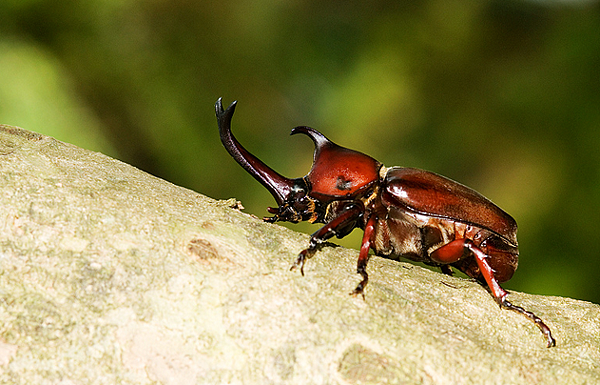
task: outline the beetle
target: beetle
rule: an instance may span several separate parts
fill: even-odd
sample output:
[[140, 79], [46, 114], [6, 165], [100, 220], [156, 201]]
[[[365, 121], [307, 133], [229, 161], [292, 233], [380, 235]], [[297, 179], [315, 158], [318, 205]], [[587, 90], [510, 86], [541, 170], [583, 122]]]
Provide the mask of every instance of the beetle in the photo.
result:
[[414, 168], [396, 167], [388, 168], [370, 156], [335, 144], [317, 130], [304, 126], [295, 127], [290, 134], [306, 134], [315, 144], [312, 169], [305, 177], [290, 179], [282, 176], [246, 150], [231, 133], [231, 121], [238, 101], [235, 101], [224, 111], [220, 97], [215, 106], [221, 141], [231, 156], [273, 195], [278, 207], [268, 207], [267, 211], [274, 216], [263, 219], [272, 223], [277, 221], [323, 223], [322, 227], [312, 234], [308, 247], [300, 252], [291, 269], [299, 268], [303, 276], [305, 262], [332, 237], [342, 238], [358, 227], [364, 231], [357, 264], [357, 273], [363, 277], [351, 295], [363, 295], [368, 281], [367, 265], [371, 248], [377, 256], [393, 259], [405, 258], [440, 268], [444, 274], [452, 274], [452, 266], [487, 287], [500, 307], [520, 313], [535, 323], [546, 339], [548, 348], [557, 345], [550, 329], [538, 316], [506, 300], [508, 293], [499, 285], [512, 277], [518, 263], [517, 224], [511, 216], [479, 193], [459, 183], [435, 173]]

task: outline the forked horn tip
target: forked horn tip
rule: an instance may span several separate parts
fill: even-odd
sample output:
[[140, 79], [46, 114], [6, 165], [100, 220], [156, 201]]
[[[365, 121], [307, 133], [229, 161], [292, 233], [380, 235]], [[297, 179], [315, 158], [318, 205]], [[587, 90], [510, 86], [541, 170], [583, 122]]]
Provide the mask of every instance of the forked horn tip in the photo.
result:
[[237, 104], [237, 100], [235, 100], [228, 106], [226, 110], [223, 109], [222, 102], [222, 97], [219, 97], [216, 103], [215, 102], [215, 107], [217, 118], [221, 118], [225, 116], [232, 116], [233, 113]]

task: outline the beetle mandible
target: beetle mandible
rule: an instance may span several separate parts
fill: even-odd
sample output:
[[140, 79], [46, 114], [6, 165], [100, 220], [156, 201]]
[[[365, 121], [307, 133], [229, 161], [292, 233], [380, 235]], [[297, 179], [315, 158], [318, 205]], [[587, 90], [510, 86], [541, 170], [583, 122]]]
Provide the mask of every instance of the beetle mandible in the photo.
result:
[[546, 324], [533, 313], [511, 303], [507, 299], [508, 294], [498, 283], [508, 281], [516, 270], [518, 261], [517, 224], [512, 217], [479, 193], [459, 183], [434, 173], [414, 168], [393, 167], [387, 168], [370, 156], [337, 145], [313, 128], [302, 126], [294, 128], [290, 134], [304, 134], [310, 137], [315, 145], [312, 169], [305, 177], [293, 179], [283, 177], [246, 150], [231, 133], [231, 121], [237, 102], [235, 101], [224, 111], [220, 97], [215, 106], [221, 141], [231, 156], [273, 195], [278, 207], [266, 209], [274, 216], [263, 219], [268, 222], [280, 221], [322, 223], [326, 224], [312, 234], [308, 248], [300, 252], [292, 269], [299, 267], [302, 274], [305, 262], [331, 237], [343, 238], [355, 228], [364, 230], [356, 271], [363, 277], [351, 295], [362, 294], [368, 282], [367, 266], [370, 248], [380, 257], [395, 259], [402, 257], [441, 268], [443, 273], [452, 274], [451, 266], [487, 286], [500, 307], [518, 312], [534, 322], [546, 338], [548, 347], [555, 346], [556, 342]]

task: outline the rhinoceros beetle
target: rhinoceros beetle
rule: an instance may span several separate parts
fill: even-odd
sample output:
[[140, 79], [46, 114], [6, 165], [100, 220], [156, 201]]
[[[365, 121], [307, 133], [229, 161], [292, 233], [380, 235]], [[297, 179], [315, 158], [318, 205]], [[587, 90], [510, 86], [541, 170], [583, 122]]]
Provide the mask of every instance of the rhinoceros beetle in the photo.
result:
[[548, 347], [556, 346], [549, 327], [533, 313], [511, 303], [507, 299], [508, 293], [498, 284], [511, 278], [518, 265], [517, 224], [512, 217], [479, 193], [459, 183], [434, 173], [414, 168], [394, 167], [387, 168], [370, 156], [337, 145], [313, 128], [302, 126], [294, 128], [290, 134], [304, 134], [311, 138], [315, 145], [312, 169], [305, 177], [293, 179], [283, 177], [246, 150], [232, 134], [230, 124], [236, 105], [236, 100], [224, 111], [220, 97], [215, 106], [221, 141], [231, 156], [273, 195], [278, 207], [266, 209], [274, 216], [263, 219], [268, 222], [287, 221], [295, 223], [302, 221], [326, 224], [312, 235], [308, 248], [300, 252], [292, 268], [299, 267], [302, 275], [305, 262], [331, 237], [343, 238], [355, 228], [364, 230], [356, 271], [363, 277], [351, 295], [362, 294], [368, 281], [367, 266], [370, 249], [383, 258], [397, 259], [401, 257], [439, 267], [445, 274], [452, 274], [451, 266], [487, 286], [500, 307], [518, 312], [534, 322], [546, 338]]

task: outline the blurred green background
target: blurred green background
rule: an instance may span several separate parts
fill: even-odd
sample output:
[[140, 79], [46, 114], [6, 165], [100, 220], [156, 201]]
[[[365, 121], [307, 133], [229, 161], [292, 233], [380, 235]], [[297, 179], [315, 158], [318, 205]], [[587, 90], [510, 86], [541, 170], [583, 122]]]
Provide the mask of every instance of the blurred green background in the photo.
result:
[[[505, 288], [541, 294], [559, 295], [600, 302], [600, 6], [596, 1], [485, 1], [441, 0], [419, 1], [288, 1], [106, 0], [3, 0], [0, 4], [0, 123], [15, 125], [114, 156], [162, 178], [218, 199], [237, 197], [249, 212], [262, 217], [273, 201], [268, 192], [243, 171], [220, 146], [213, 103], [222, 95], [225, 104], [239, 100], [232, 128], [241, 142], [261, 159], [289, 178], [305, 175], [311, 166], [313, 146], [308, 138], [287, 136], [295, 125], [313, 126], [341, 145], [368, 153], [388, 166], [400, 165], [433, 170], [477, 189], [515, 217], [519, 224], [520, 268]], [[342, 245], [358, 248], [361, 236], [356, 230]], [[313, 225], [291, 226], [308, 233], [317, 229]]]

